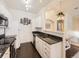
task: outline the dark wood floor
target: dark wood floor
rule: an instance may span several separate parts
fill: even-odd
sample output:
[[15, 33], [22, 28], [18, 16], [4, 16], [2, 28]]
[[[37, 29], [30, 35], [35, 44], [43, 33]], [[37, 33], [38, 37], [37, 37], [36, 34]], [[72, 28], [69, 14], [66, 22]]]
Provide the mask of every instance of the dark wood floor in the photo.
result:
[[25, 43], [21, 44], [20, 48], [16, 50], [16, 58], [41, 58], [41, 57], [37, 51], [32, 44], [33, 43]]
[[71, 44], [71, 48], [66, 51], [66, 57], [68, 58], [72, 58], [78, 51], [79, 53], [79, 47], [72, 45]]
[[[20, 48], [16, 50], [16, 58], [41, 58], [41, 57], [37, 51], [34, 47], [32, 43], [25, 43], [21, 44]], [[72, 45], [71, 44], [71, 48], [66, 51], [66, 57], [68, 58], [72, 58], [78, 51], [79, 53], [79, 47]]]

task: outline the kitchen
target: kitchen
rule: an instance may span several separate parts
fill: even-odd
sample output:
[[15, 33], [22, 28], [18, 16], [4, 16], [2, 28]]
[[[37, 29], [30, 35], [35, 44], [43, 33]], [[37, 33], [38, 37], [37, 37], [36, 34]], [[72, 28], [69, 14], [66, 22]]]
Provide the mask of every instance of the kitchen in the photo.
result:
[[[0, 57], [7, 58], [28, 58], [37, 57], [37, 58], [41, 57], [42, 58], [78, 58], [79, 53], [78, 55], [79, 50], [78, 45], [79, 47], [79, 23], [79, 12], [79, 1], [77, 0], [48, 0], [16, 0], [1, 0], [0, 3], [0, 23], [1, 21], [0, 26]], [[30, 50], [35, 50], [31, 52], [30, 51]], [[24, 48], [25, 50], [24, 52], [23, 50]], [[40, 56], [38, 57], [38, 54]], [[31, 48], [26, 48], [29, 47]], [[21, 53], [20, 55], [18, 54]], [[21, 50], [22, 49], [22, 52]], [[72, 51], [74, 52], [71, 52]], [[35, 53], [37, 54], [34, 54]]]

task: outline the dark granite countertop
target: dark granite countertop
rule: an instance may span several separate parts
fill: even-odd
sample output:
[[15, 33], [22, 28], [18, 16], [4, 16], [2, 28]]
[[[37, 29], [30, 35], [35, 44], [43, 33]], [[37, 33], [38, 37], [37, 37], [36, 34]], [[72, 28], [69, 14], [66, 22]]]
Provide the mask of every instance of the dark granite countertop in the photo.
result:
[[33, 35], [37, 36], [44, 41], [51, 45], [52, 44], [54, 44], [62, 41], [62, 38], [60, 37], [55, 36], [47, 34], [42, 32], [36, 32], [38, 31], [34, 32], [33, 31]]
[[5, 44], [0, 45], [0, 59], [2, 57], [8, 48], [9, 46], [10, 48], [10, 45], [17, 39], [14, 37], [6, 37], [5, 40], [9, 42], [7, 44], [5, 41]]

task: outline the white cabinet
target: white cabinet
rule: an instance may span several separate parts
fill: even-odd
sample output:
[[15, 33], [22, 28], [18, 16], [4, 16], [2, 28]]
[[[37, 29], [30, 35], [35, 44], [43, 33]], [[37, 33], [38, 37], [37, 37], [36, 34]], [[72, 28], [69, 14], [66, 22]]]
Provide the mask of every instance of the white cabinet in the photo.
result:
[[45, 26], [44, 30], [47, 31], [55, 32], [56, 30], [56, 26], [57, 28], [56, 23], [56, 16], [54, 11], [52, 10], [46, 10], [45, 13], [45, 21], [44, 25], [45, 23], [44, 28]]
[[45, 14], [45, 18], [53, 21], [56, 20], [55, 17], [55, 11], [51, 10], [46, 10]]
[[36, 48], [39, 53], [41, 56], [41, 57], [46, 58], [61, 58], [62, 56], [62, 42], [57, 42], [59, 43], [53, 44], [51, 45], [47, 43], [38, 37], [36, 35]]
[[38, 15], [35, 19], [35, 23], [34, 26], [35, 24], [35, 29], [38, 30], [42, 30], [43, 28], [44, 21], [43, 16], [44, 15]]
[[3, 58], [10, 58], [10, 46], [6, 51], [2, 57]]
[[32, 27], [34, 31], [37, 30], [41, 30], [42, 28], [42, 23], [43, 25], [42, 20], [40, 14], [39, 16], [37, 15], [33, 21], [32, 25], [33, 23], [33, 26]]
[[42, 20], [40, 15], [36, 17], [36, 27], [42, 27]]
[[[41, 41], [37, 36], [35, 41], [36, 43], [36, 47], [37, 51], [41, 54], [42, 52], [41, 48], [42, 50], [42, 42]], [[38, 43], [38, 44], [37, 45], [37, 43]], [[40, 45], [39, 46], [39, 44], [40, 44]]]
[[33, 29], [36, 30], [38, 30], [35, 28], [41, 28], [41, 30], [43, 30], [45, 21], [45, 11], [42, 10], [38, 13], [37, 13], [32, 23], [33, 25]]

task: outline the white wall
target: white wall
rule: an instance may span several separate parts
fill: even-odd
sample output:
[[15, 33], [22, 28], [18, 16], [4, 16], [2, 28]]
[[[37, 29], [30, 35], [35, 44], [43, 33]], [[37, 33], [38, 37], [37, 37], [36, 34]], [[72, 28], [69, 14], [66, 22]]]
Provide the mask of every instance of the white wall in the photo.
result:
[[[72, 33], [76, 31], [72, 31], [72, 26], [73, 28], [72, 20], [74, 19], [71, 19], [75, 16], [78, 16], [79, 14], [79, 9], [75, 10], [77, 9], [73, 9], [78, 6], [79, 6], [79, 0], [74, 1], [76, 0], [72, 1], [73, 0], [63, 0], [62, 3], [63, 1], [62, 6], [62, 11], [64, 12], [65, 16], [65, 30], [66, 36], [67, 38], [71, 38], [71, 37], [76, 35], [76, 36], [78, 35]], [[55, 15], [51, 17], [55, 20], [57, 19], [52, 17], [55, 17], [56, 15], [60, 10], [59, 11], [60, 7], [59, 9], [60, 5], [59, 7], [60, 3], [59, 5], [59, 0], [54, 0], [54, 1], [50, 3], [38, 12], [38, 15], [37, 13], [38, 16], [37, 15], [35, 19], [36, 23], [34, 21], [35, 25], [35, 26], [39, 26], [44, 28], [45, 20], [47, 19], [43, 18], [46, 16], [44, 15], [47, 10], [51, 10], [55, 12]], [[79, 43], [79, 40], [74, 39], [74, 41], [78, 41]], [[40, 16], [40, 21], [39, 19]], [[73, 3], [74, 3], [74, 4], [73, 5]], [[43, 16], [43, 17], [42, 18], [42, 16]]]
[[13, 9], [9, 9], [11, 14], [13, 15], [13, 20], [10, 21], [14, 23], [10, 26], [12, 26], [12, 32], [11, 30], [9, 35], [14, 34], [12, 35], [17, 35], [16, 45], [15, 45], [17, 49], [20, 45], [20, 43], [30, 42], [33, 41], [32, 28], [32, 24], [28, 25], [24, 25], [20, 23], [20, 19], [24, 17], [27, 17], [31, 19], [32, 21], [34, 17], [34, 14], [24, 12], [24, 11]]
[[[8, 21], [12, 20], [13, 18], [11, 14], [5, 6], [5, 5], [2, 0], [0, 2], [0, 14], [2, 14], [7, 17], [8, 17]], [[0, 29], [0, 34], [3, 33], [3, 29]], [[5, 31], [9, 31], [10, 29], [9, 30], [10, 26], [8, 26], [7, 30]], [[11, 24], [9, 21], [9, 25]], [[7, 36], [7, 33], [6, 34]]]
[[[29, 26], [25, 25], [25, 26], [21, 24], [20, 23], [20, 18], [27, 17], [31, 19], [31, 20], [34, 19], [34, 14], [29, 13], [27, 14], [26, 12], [19, 10], [7, 8], [7, 6], [5, 6], [5, 2], [4, 4], [1, 0], [0, 3], [0, 14], [2, 14], [6, 16], [7, 18], [8, 16], [9, 23], [8, 28], [6, 30], [6, 36], [12, 35], [16, 35], [17, 41], [16, 39], [16, 44], [15, 45], [17, 49], [20, 45], [20, 43], [29, 42], [31, 42], [33, 40], [32, 29], [32, 24], [28, 25]], [[0, 30], [0, 34], [2, 34], [1, 28]]]

